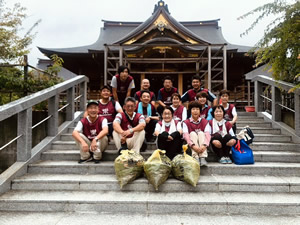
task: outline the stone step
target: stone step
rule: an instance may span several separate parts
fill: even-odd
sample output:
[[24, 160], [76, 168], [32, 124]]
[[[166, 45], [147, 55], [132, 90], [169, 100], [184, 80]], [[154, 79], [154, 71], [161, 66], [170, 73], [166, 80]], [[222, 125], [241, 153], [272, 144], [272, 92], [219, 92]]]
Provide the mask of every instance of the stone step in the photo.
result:
[[[267, 176], [253, 176], [249, 177], [245, 176], [219, 175], [202, 175], [196, 187], [189, 185], [184, 182], [169, 177], [166, 182], [159, 187], [159, 192], [230, 192], [272, 192], [293, 193], [300, 192], [300, 178], [296, 177], [282, 176], [283, 177]], [[120, 186], [114, 174], [98, 174], [94, 175], [88, 174], [83, 175], [73, 174], [28, 174], [20, 178], [13, 180], [12, 185], [12, 190], [45, 190], [58, 190], [83, 191], [87, 190], [110, 191], [120, 191]], [[140, 191], [155, 192], [155, 190], [146, 178], [142, 177], [126, 185], [122, 190], [125, 191]]]
[[[258, 134], [281, 134], [281, 130], [279, 129], [272, 128], [256, 127], [250, 127], [252, 131], [255, 135]], [[244, 127], [237, 127], [237, 133], [239, 133], [243, 128]]]
[[254, 136], [254, 142], [286, 142], [290, 143], [291, 141], [291, 136], [285, 135], [279, 134], [281, 135], [271, 134], [254, 134], [255, 138]]
[[[252, 165], [221, 164], [216, 162], [210, 162], [207, 167], [201, 167], [201, 174], [204, 175], [216, 174], [221, 175], [258, 175], [279, 176], [283, 176], [288, 174], [290, 176], [299, 176], [300, 172], [300, 163], [291, 163], [269, 162], [257, 162]], [[94, 164], [93, 162], [89, 162], [84, 164], [80, 164], [76, 161], [54, 161], [51, 160], [47, 161], [41, 161], [28, 165], [28, 173], [32, 173], [37, 174], [41, 173], [46, 174], [110, 174], [114, 174], [114, 167], [112, 161], [103, 161], [98, 164]]]
[[244, 121], [244, 122], [237, 121], [237, 123], [236, 123], [238, 127], [242, 127], [249, 126], [250, 128], [253, 127], [260, 127], [269, 128], [273, 127], [270, 125], [272, 124], [268, 122], [252, 121], [246, 121], [248, 122]]
[[109, 212], [146, 213], [155, 213], [163, 215], [166, 213], [189, 213], [218, 214], [225, 214], [230, 213], [243, 215], [247, 214], [266, 215], [293, 215], [300, 213], [300, 209], [299, 205], [300, 199], [300, 194], [290, 193], [238, 193], [224, 192], [220, 193], [200, 192], [178, 192], [174, 193], [156, 192], [131, 192], [109, 191], [11, 191], [0, 196], [0, 209], [7, 211], [32, 212], [79, 212]]
[[[256, 162], [300, 162], [300, 153], [295, 152], [273, 151], [254, 151], [254, 157]], [[71, 160], [74, 161], [78, 161], [80, 158], [79, 150], [49, 150], [42, 153], [42, 160], [58, 160], [67, 161]], [[102, 162], [103, 161], [114, 161], [118, 156], [118, 151], [114, 150], [106, 150], [103, 154]], [[209, 162], [217, 162], [217, 158], [214, 152], [209, 152], [207, 160]], [[145, 159], [146, 160], [150, 157], [153, 152], [153, 150], [148, 150], [144, 152], [141, 152], [141, 154]]]
[[257, 117], [257, 113], [255, 112], [251, 112], [239, 111], [237, 112], [238, 116], [240, 116], [253, 117]]
[[43, 224], [52, 225], [79, 224], [100, 224], [111, 225], [120, 224], [120, 217], [123, 224], [138, 225], [142, 224], [153, 225], [162, 224], [162, 220], [164, 225], [185, 224], [219, 224], [219, 221], [226, 221], [225, 224], [236, 225], [245, 225], [262, 224], [275, 225], [284, 224], [295, 225], [300, 224], [300, 217], [293, 215], [285, 216], [287, 215], [249, 215], [215, 214], [211, 215], [207, 214], [203, 215], [198, 213], [194, 214], [190, 213], [173, 213], [169, 214], [165, 212], [163, 216], [161, 214], [139, 213], [125, 213], [115, 212], [111, 213], [93, 212], [80, 212], [70, 212], [66, 213], [62, 212], [0, 212], [0, 221], [5, 221], [2, 225], [12, 225], [21, 224], [39, 225]]
[[[262, 151], [299, 151], [300, 153], [300, 144], [292, 143], [288, 142], [284, 143], [276, 142], [257, 142], [256, 139], [257, 139], [255, 136], [255, 141], [250, 145], [251, 149], [255, 151], [257, 150]], [[57, 141], [52, 144], [52, 150], [77, 150], [78, 148], [75, 143], [74, 141]], [[156, 144], [154, 143], [148, 143], [147, 146], [147, 150], [153, 150], [157, 149]], [[108, 145], [107, 150], [117, 150], [113, 142]]]
[[258, 142], [254, 141], [250, 146], [252, 150], [259, 151], [295, 151], [300, 152], [300, 144], [292, 143], [286, 143], [268, 142]]

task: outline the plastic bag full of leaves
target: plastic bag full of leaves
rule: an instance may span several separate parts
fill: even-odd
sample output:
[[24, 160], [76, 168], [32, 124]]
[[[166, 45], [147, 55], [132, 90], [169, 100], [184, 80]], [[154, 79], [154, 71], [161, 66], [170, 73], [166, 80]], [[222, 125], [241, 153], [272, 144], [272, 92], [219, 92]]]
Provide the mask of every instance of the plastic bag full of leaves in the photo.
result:
[[163, 150], [158, 150], [160, 149], [153, 151], [153, 153], [144, 164], [144, 170], [148, 180], [154, 187], [157, 192], [158, 188], [158, 187], [166, 181], [170, 173], [172, 168], [171, 161], [165, 154], [166, 152]]
[[114, 164], [115, 172], [121, 188], [130, 182], [131, 182], [141, 175], [143, 173], [143, 169], [144, 159], [140, 154], [136, 153], [132, 150], [122, 150], [120, 155], [115, 159]]
[[187, 147], [188, 149], [187, 145], [183, 145], [183, 154], [178, 155], [172, 159], [172, 173], [174, 177], [180, 180], [192, 185], [192, 186], [196, 187], [198, 181], [200, 176], [200, 166], [197, 160], [190, 156], [186, 153]]

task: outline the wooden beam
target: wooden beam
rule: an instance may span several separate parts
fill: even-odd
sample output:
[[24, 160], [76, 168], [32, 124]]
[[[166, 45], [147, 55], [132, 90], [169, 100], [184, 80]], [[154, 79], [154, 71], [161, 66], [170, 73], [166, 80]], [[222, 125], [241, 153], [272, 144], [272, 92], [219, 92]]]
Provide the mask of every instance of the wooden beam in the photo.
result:
[[183, 93], [183, 75], [184, 74], [180, 73], [178, 75], [178, 91], [181, 96]]
[[130, 71], [131, 74], [151, 74], [149, 75], [154, 74], [179, 74], [177, 73], [186, 74], [196, 74], [196, 71], [181, 71], [177, 72], [179, 71], [173, 72], [175, 71], [170, 72], [166, 71]]
[[208, 81], [207, 87], [210, 91], [211, 89], [211, 46], [208, 46], [208, 77], [207, 81]]

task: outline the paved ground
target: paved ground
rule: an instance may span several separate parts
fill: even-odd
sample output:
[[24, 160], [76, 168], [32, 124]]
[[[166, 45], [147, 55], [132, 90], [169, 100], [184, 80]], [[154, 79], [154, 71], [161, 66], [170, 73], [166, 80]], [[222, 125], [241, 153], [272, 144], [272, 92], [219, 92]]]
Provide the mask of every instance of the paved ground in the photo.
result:
[[138, 214], [134, 215], [118, 214], [103, 214], [95, 212], [87, 213], [73, 212], [75, 213], [8, 213], [2, 212], [0, 215], [0, 225], [62, 225], [101, 224], [110, 225], [114, 224], [131, 225], [155, 225], [159, 224], [170, 225], [197, 225], [201, 224], [210, 225], [216, 225], [220, 224], [225, 225], [266, 225], [296, 225], [300, 224], [300, 215], [296, 217], [272, 216], [274, 217], [264, 216], [243, 216], [227, 215], [215, 216], [211, 215], [199, 216], [194, 214], [190, 215], [149, 215]]

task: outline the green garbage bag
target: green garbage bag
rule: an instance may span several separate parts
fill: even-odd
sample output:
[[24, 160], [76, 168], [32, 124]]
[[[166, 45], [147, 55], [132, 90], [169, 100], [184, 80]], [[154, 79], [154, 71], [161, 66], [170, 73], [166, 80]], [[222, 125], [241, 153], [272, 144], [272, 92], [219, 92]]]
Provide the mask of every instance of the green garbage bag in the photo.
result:
[[121, 190], [126, 184], [127, 184], [131, 182], [137, 178], [138, 177], [142, 175], [143, 171], [144, 158], [139, 154], [134, 152], [133, 150], [122, 150], [120, 155], [115, 159], [114, 164], [114, 165], [116, 176], [119, 182]]
[[171, 161], [165, 154], [165, 150], [161, 150], [157, 149], [153, 153], [149, 158], [144, 164], [144, 169], [146, 176], [148, 180], [154, 187], [157, 192], [158, 188], [158, 187], [166, 181], [170, 173], [172, 168]]
[[196, 187], [198, 181], [200, 176], [200, 166], [197, 160], [187, 154], [186, 155], [187, 145], [183, 145], [183, 152], [185, 153], [175, 156], [172, 161], [172, 173], [175, 178], [179, 180], [184, 181], [189, 184], [190, 184], [195, 187]]

